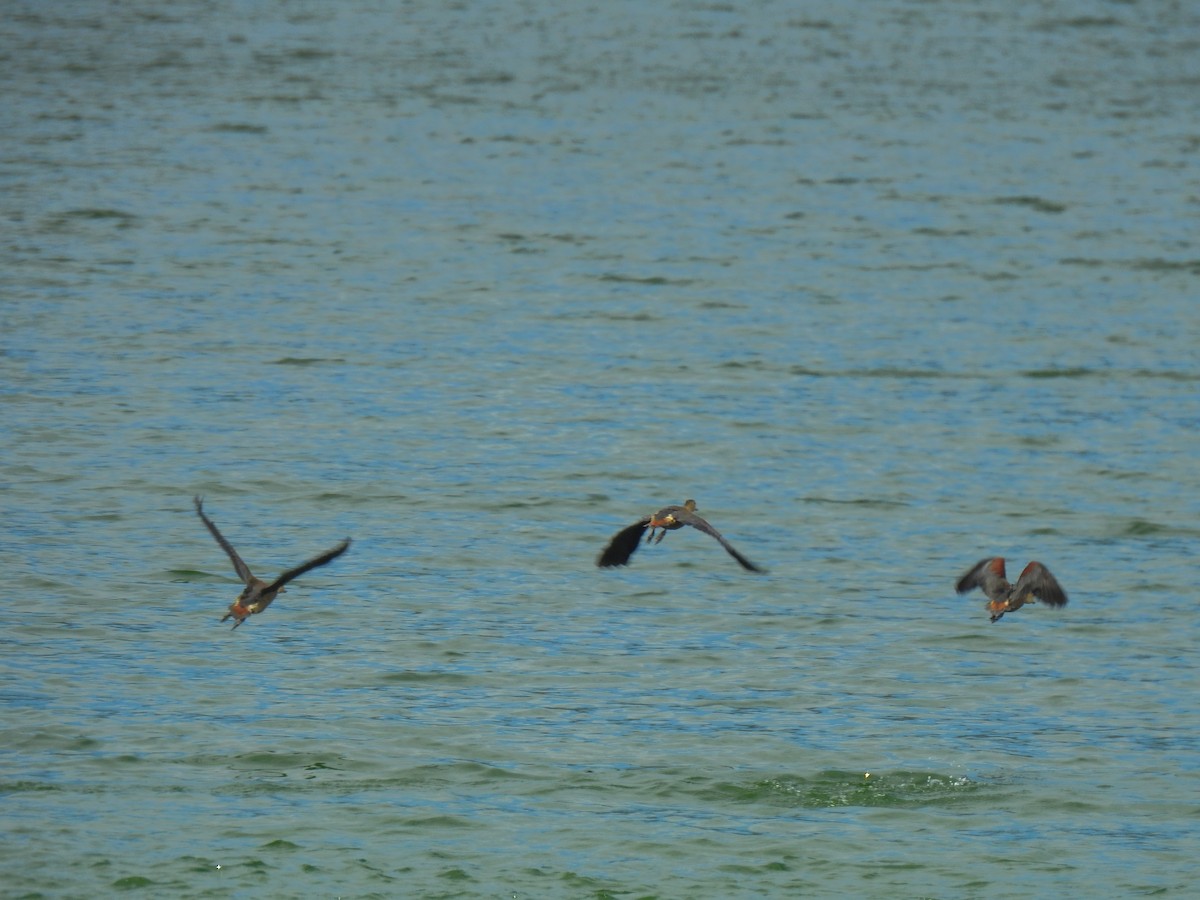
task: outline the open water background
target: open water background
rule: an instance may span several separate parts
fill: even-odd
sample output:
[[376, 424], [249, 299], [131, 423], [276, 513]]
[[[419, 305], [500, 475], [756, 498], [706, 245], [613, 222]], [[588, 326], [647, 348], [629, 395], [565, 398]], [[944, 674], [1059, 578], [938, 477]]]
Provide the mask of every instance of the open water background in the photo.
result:
[[[1200, 11], [1172, 2], [596, 2], [9, 2], [0, 20], [0, 543], [0, 892], [7, 896], [604, 898], [1194, 896], [1200, 886], [1200, 684], [1196, 659], [1200, 380]], [[268, 576], [352, 535], [354, 547], [234, 632], [216, 623], [239, 586], [190, 506], [195, 493], [254, 569]], [[1072, 596], [1063, 611], [1031, 607], [990, 626], [979, 597], [956, 598], [953, 580], [980, 556], [1046, 562]], [[676, 532], [617, 572], [592, 565], [609, 535], [647, 512], [688, 498], [769, 575], [748, 575], [699, 532]]]

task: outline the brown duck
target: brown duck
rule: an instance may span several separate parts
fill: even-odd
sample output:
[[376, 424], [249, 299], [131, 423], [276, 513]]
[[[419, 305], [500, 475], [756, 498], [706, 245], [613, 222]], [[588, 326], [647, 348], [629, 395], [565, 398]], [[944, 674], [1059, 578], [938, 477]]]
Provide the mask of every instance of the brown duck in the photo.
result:
[[292, 580], [312, 569], [325, 565], [343, 554], [352, 542], [348, 538], [330, 550], [280, 574], [275, 580], [269, 583], [254, 576], [248, 567], [203, 511], [201, 497], [197, 496], [193, 499], [197, 513], [219, 545], [229, 557], [238, 576], [245, 586], [238, 598], [234, 601], [220, 621], [224, 622], [231, 617], [235, 619], [234, 630], [248, 617], [261, 612], [281, 593], [285, 593], [284, 586]]
[[961, 594], [979, 587], [989, 599], [987, 606], [993, 623], [997, 621], [1007, 612], [1016, 611], [1026, 604], [1040, 601], [1051, 607], [1059, 608], [1067, 605], [1068, 597], [1050, 571], [1039, 562], [1033, 561], [1026, 566], [1015, 585], [1010, 585], [1006, 578], [1004, 557], [993, 557], [981, 560], [956, 582], [956, 591]]
[[618, 532], [598, 558], [597, 565], [601, 567], [626, 566], [641, 542], [642, 534], [649, 529], [646, 539], [647, 544], [661, 542], [667, 531], [677, 530], [686, 525], [693, 527], [715, 538], [734, 559], [745, 569], [757, 572], [763, 571], [736, 550], [719, 532], [704, 519], [695, 513], [696, 505], [695, 500], [689, 499], [682, 506], [674, 505], [665, 507]]

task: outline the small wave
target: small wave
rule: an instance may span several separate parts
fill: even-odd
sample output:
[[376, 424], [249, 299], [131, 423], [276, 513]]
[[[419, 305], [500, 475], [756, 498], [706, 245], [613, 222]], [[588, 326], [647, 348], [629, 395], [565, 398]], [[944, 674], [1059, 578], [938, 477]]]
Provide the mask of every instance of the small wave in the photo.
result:
[[885, 772], [852, 772], [829, 770], [810, 778], [798, 776], [781, 776], [758, 781], [745, 785], [722, 785], [719, 790], [725, 796], [739, 801], [777, 803], [805, 808], [867, 807], [910, 807], [931, 805], [955, 799], [981, 787], [965, 776], [911, 771]]

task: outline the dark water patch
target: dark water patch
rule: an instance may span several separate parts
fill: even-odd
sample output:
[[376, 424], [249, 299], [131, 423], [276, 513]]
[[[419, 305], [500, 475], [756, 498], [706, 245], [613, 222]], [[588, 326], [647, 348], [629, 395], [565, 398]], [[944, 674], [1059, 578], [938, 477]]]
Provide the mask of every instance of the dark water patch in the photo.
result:
[[717, 365], [718, 369], [765, 371], [773, 369], [774, 366], [759, 360], [726, 360]]
[[236, 580], [231, 576], [217, 575], [197, 570], [181, 569], [169, 571], [170, 576], [169, 580], [175, 583], [216, 583], [225, 584]]
[[463, 77], [463, 83], [475, 85], [498, 84], [509, 84], [516, 80], [516, 76], [509, 72], [503, 71], [495, 71], [469, 75]]
[[122, 521], [123, 517], [118, 514], [112, 513], [96, 513], [96, 514], [81, 516], [79, 521], [98, 522], [117, 522]]
[[924, 272], [953, 271], [963, 269], [959, 263], [892, 263], [873, 267], [876, 271], [885, 272], [911, 272], [920, 273]]
[[[418, 87], [414, 90], [426, 97], [435, 107], [440, 105], [457, 106], [478, 106], [484, 102], [483, 98], [472, 95], [464, 95], [452, 93], [429, 87]], [[474, 144], [476, 139], [469, 136], [462, 139], [461, 144]]]
[[[353, 505], [362, 500], [362, 495], [355, 493], [349, 493], [333, 491], [323, 491], [313, 496], [313, 501], [320, 504], [333, 503], [345, 503], [348, 505]], [[373, 496], [372, 500], [401, 500], [406, 499], [403, 497], [387, 497]]]
[[1107, 28], [1123, 26], [1125, 24], [1119, 19], [1112, 16], [1085, 16], [1065, 18], [1049, 18], [1041, 20], [1033, 26], [1035, 30], [1051, 32], [1063, 29], [1076, 29]]
[[558, 880], [573, 891], [568, 896], [590, 897], [596, 900], [622, 900], [627, 897], [635, 897], [639, 900], [656, 900], [656, 894], [642, 894], [623, 888], [613, 887], [611, 880], [603, 881], [594, 877], [580, 874], [573, 871], [567, 871], [558, 876]]
[[473, 827], [475, 823], [466, 818], [445, 814], [415, 817], [403, 820], [401, 824], [418, 829], [430, 828], [435, 829], [449, 828], [454, 829], [465, 829]]
[[1023, 377], [1043, 379], [1060, 378], [1084, 378], [1106, 373], [1099, 373], [1095, 370], [1084, 367], [1073, 367], [1069, 368], [1058, 368], [1025, 370], [1020, 373]]
[[80, 224], [105, 222], [112, 223], [119, 229], [131, 228], [139, 221], [136, 215], [118, 209], [106, 208], [79, 208], [52, 215], [45, 220], [45, 230], [51, 232], [70, 232]]
[[605, 313], [594, 316], [608, 321], [621, 322], [660, 322], [664, 318], [649, 312], [638, 312], [636, 313]]
[[1157, 272], [1184, 272], [1188, 274], [1200, 275], [1200, 260], [1171, 260], [1159, 258], [1133, 260], [1131, 267], [1137, 270]]
[[1087, 468], [1086, 471], [1090, 474], [1102, 478], [1117, 481], [1132, 480], [1139, 481], [1151, 477], [1151, 473], [1135, 470], [1131, 471], [1125, 470], [1119, 470], [1105, 467]]
[[1039, 212], [1051, 214], [1061, 213], [1068, 209], [1066, 205], [1050, 201], [1034, 196], [1020, 195], [1022, 196], [996, 197], [993, 202], [999, 205], [1017, 205], [1027, 207]]
[[201, 857], [197, 857], [192, 855], [185, 855], [180, 857], [178, 861], [190, 872], [207, 874], [215, 870], [218, 866], [213, 860]]
[[1185, 383], [1200, 382], [1200, 372], [1140, 369], [1121, 370], [1107, 369], [1096, 369], [1088, 367], [1066, 367], [1024, 370], [1018, 373], [1021, 377], [1037, 379], [1072, 378], [1139, 379], [1171, 381]]
[[804, 17], [788, 19], [785, 25], [786, 27], [798, 29], [827, 30], [836, 30], [837, 26], [832, 21], [825, 19], [812, 19]]
[[0, 781], [0, 794], [57, 791], [63, 790], [61, 786], [40, 781], [22, 780], [20, 781]]
[[1127, 259], [1104, 259], [1084, 257], [1064, 257], [1059, 260], [1060, 265], [1093, 268], [1104, 268], [1108, 267], [1138, 271], [1172, 274], [1200, 275], [1200, 259], [1172, 260], [1159, 257]]
[[340, 767], [329, 763], [345, 765], [345, 758], [336, 754], [324, 754], [324, 759], [320, 758], [315, 759], [309, 754], [300, 754], [292, 752], [265, 750], [236, 755], [231, 759], [238, 768], [243, 768], [279, 772], [286, 778], [286, 770], [312, 771], [318, 768], [340, 771]]
[[624, 275], [616, 273], [606, 273], [596, 277], [596, 280], [603, 282], [652, 286], [689, 286], [695, 282], [691, 279], [671, 279], [664, 276], [647, 276], [643, 277]]
[[478, 505], [480, 509], [495, 510], [505, 510], [555, 507], [562, 504], [562, 498], [532, 498], [528, 499], [516, 499]]
[[343, 364], [347, 361], [343, 358], [305, 357], [283, 357], [271, 362], [274, 365], [311, 366], [325, 364]]
[[462, 684], [473, 680], [471, 677], [457, 672], [439, 671], [426, 671], [407, 670], [385, 674], [379, 679], [386, 683], [453, 683]]
[[259, 846], [259, 850], [280, 850], [293, 851], [302, 849], [301, 846], [285, 839], [276, 839]]
[[1165, 594], [1176, 590], [1176, 585], [1167, 582], [1146, 581], [1130, 584], [1130, 591], [1145, 594]]
[[270, 65], [280, 64], [292, 61], [298, 61], [303, 62], [324, 60], [334, 58], [334, 52], [315, 47], [299, 47], [282, 51], [255, 51], [254, 56], [255, 60]]
[[215, 124], [206, 130], [212, 133], [249, 134], [258, 135], [268, 134], [269, 128], [265, 126], [248, 123], [244, 123], [224, 122]]
[[13, 745], [24, 750], [41, 750], [71, 752], [93, 751], [101, 748], [101, 742], [85, 735], [69, 734], [63, 734], [47, 731], [38, 731], [14, 741]]
[[784, 139], [746, 138], [733, 138], [726, 141], [726, 146], [732, 147], [753, 146], [776, 147], [788, 147], [793, 146], [792, 142]]
[[81, 208], [66, 211], [58, 216], [63, 220], [75, 219], [93, 220], [114, 219], [118, 221], [132, 221], [136, 216], [117, 209], [105, 208]]
[[1139, 369], [1128, 373], [1131, 377], [1190, 383], [1200, 381], [1200, 372], [1162, 371]]
[[942, 370], [889, 367], [837, 370], [831, 371], [819, 370], [801, 366], [791, 366], [788, 371], [791, 375], [810, 377], [831, 377], [865, 379], [897, 379], [901, 380], [953, 378], [959, 380], [985, 377], [975, 373], [952, 372]]
[[1159, 523], [1139, 518], [1135, 518], [1118, 527], [1117, 536], [1137, 537], [1160, 536], [1200, 536], [1200, 528], [1193, 528]]
[[304, 767], [305, 771], [315, 772], [322, 771], [340, 772], [345, 770], [343, 768], [326, 764], [322, 762], [316, 762]]
[[887, 508], [906, 507], [911, 504], [903, 501], [869, 498], [842, 499], [817, 496], [806, 496], [800, 498], [800, 502], [807, 503], [858, 506], [869, 508]]
[[112, 882], [111, 887], [116, 890], [123, 891], [127, 891], [140, 890], [157, 886], [157, 882], [142, 876], [128, 876]]
[[1033, 447], [1039, 448], [1056, 446], [1062, 443], [1062, 439], [1059, 435], [1051, 433], [1037, 435], [1024, 435], [1018, 438], [1015, 442], [1018, 446]]
[[922, 226], [912, 229], [912, 233], [917, 235], [940, 238], [961, 237], [971, 237], [976, 232], [966, 229], [948, 229]]

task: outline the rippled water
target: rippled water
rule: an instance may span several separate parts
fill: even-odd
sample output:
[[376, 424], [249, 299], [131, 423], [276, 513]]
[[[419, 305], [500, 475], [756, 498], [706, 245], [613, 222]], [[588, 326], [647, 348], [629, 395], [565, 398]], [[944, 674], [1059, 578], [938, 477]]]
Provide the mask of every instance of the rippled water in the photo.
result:
[[[1008, 8], [898, 1], [868, 4], [318, 4], [138, 3], [14, 4], [0, 29], [8, 85], [0, 140], [3, 583], [1, 683], [4, 895], [581, 897], [1193, 895], [1198, 842], [1195, 588], [1200, 354], [1198, 287], [1200, 17], [1180, 5], [1063, 2]], [[233, 633], [217, 622], [239, 585], [190, 506], [194, 493], [258, 574], [269, 576], [352, 535], [353, 548]], [[953, 580], [979, 557], [1048, 564], [1072, 596], [1065, 610], [1029, 607], [990, 626], [980, 597], [956, 598]], [[702, 533], [679, 530], [619, 571], [592, 565], [609, 535], [654, 509], [687, 498], [768, 575], [746, 574]]]

